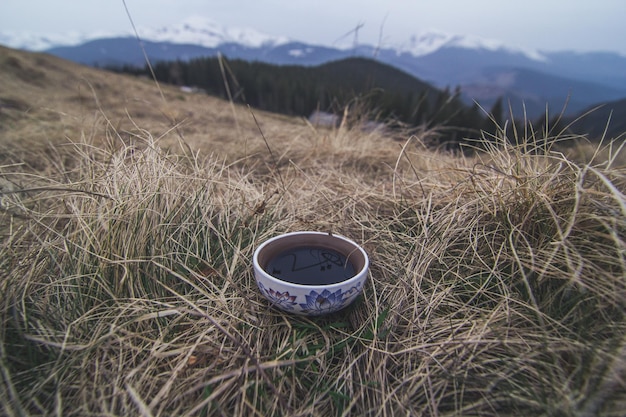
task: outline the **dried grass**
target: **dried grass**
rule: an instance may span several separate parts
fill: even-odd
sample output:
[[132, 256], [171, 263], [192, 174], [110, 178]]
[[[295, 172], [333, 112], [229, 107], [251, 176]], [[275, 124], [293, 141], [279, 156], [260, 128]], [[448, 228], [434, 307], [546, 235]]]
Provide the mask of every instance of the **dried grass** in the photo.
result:
[[[578, 164], [554, 151], [534, 152], [526, 142], [514, 147], [502, 136], [484, 153], [471, 158], [427, 150], [420, 135], [397, 141], [383, 131], [365, 132], [354, 128], [316, 129], [301, 122], [256, 114], [263, 137], [247, 109], [228, 110], [222, 117], [238, 118], [218, 149], [185, 133], [185, 122], [155, 134], [131, 116], [126, 123], [133, 129], [121, 129], [104, 110], [99, 115], [105, 129], [83, 130], [83, 137], [70, 144], [43, 146], [33, 155], [15, 143], [8, 145], [1, 167], [0, 326], [0, 414], [7, 415], [400, 415], [622, 415], [626, 405], [625, 270], [626, 213], [624, 171], [606, 163]], [[373, 266], [363, 297], [345, 311], [315, 319], [290, 316], [272, 308], [257, 292], [250, 257], [258, 244], [277, 233], [302, 229], [335, 231], [352, 237], [367, 249]]]

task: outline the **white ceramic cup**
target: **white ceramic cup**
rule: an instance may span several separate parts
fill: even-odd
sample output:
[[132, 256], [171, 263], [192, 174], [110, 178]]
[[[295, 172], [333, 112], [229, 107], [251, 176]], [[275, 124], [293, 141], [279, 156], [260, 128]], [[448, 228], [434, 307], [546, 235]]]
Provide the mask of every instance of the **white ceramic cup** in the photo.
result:
[[[367, 254], [360, 246], [348, 238], [334, 234], [311, 231], [302, 231], [283, 234], [269, 239], [261, 244], [255, 251], [253, 257], [253, 263], [256, 281], [261, 293], [269, 300], [272, 305], [290, 313], [309, 316], [316, 316], [337, 311], [351, 304], [362, 291], [368, 275], [369, 261]], [[353, 267], [354, 275], [338, 282], [329, 284], [320, 284], [312, 283], [302, 284], [287, 281], [274, 276], [266, 270], [268, 266], [274, 259], [287, 251], [298, 248], [316, 248], [320, 250], [326, 249], [342, 255]], [[304, 268], [294, 268], [297, 277], [297, 270]]]

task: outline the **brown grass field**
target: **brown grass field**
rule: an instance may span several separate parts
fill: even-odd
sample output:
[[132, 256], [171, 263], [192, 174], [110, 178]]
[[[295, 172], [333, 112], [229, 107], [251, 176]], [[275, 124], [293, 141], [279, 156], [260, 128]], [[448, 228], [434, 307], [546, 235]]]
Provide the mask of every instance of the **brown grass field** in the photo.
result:
[[[626, 179], [620, 142], [607, 139], [594, 145], [549, 131], [539, 152], [519, 131], [515, 147], [502, 134], [483, 152], [462, 156], [428, 147], [430, 132], [411, 134], [383, 129], [366, 132], [353, 123], [332, 129], [315, 127], [302, 120], [249, 109], [200, 94], [186, 94], [175, 88], [72, 64], [50, 56], [0, 49], [0, 415], [13, 416], [188, 416], [462, 416], [469, 415], [622, 416], [626, 407]], [[316, 230], [341, 233], [363, 245], [371, 259], [371, 272], [362, 297], [344, 311], [314, 319], [291, 316], [273, 308], [258, 292], [252, 270], [252, 252], [262, 241], [285, 231]]]

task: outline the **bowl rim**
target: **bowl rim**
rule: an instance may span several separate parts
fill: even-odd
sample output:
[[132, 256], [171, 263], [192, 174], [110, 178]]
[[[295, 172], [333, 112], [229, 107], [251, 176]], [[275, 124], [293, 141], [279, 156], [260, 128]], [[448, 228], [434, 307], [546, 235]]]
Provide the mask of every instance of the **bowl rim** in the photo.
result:
[[[296, 289], [309, 290], [325, 289], [330, 290], [351, 286], [351, 284], [355, 284], [362, 280], [364, 275], [366, 276], [369, 269], [369, 257], [363, 248], [358, 244], [345, 236], [333, 233], [314, 231], [295, 231], [281, 234], [266, 240], [257, 247], [253, 255], [253, 265], [255, 270], [262, 274], [265, 279], [280, 285]], [[264, 268], [260, 265], [258, 260], [259, 254], [265, 247], [275, 241], [296, 235], [325, 235], [330, 237], [340, 239], [348, 243], [360, 252], [364, 259], [364, 265], [354, 276], [346, 280], [331, 284], [308, 285], [304, 284], [299, 284], [282, 280], [266, 272]]]

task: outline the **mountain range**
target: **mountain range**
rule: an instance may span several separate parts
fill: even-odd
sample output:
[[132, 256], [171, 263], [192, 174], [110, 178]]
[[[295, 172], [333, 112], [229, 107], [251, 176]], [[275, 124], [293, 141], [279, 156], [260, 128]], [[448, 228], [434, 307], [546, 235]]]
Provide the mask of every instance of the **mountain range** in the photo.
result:
[[549, 111], [550, 115], [561, 113], [571, 117], [592, 106], [626, 98], [626, 57], [610, 52], [579, 53], [566, 51], [546, 52], [513, 48], [498, 42], [473, 37], [431, 32], [411, 37], [407, 42], [393, 46], [381, 46], [345, 43], [340, 45], [316, 45], [261, 33], [252, 29], [226, 28], [208, 19], [195, 17], [180, 24], [158, 29], [139, 29], [140, 42], [132, 33], [121, 33], [57, 36], [31, 34], [27, 36], [0, 32], [0, 43], [17, 48], [43, 51], [76, 62], [93, 66], [119, 66], [126, 65], [143, 66], [145, 62], [144, 51], [151, 61], [188, 60], [199, 57], [223, 55], [229, 58], [283, 65], [311, 66], [350, 57], [365, 57], [375, 59], [404, 71], [439, 88], [459, 88], [463, 98], [468, 103], [477, 102], [487, 110], [501, 97], [505, 99], [516, 117], [537, 118]]

